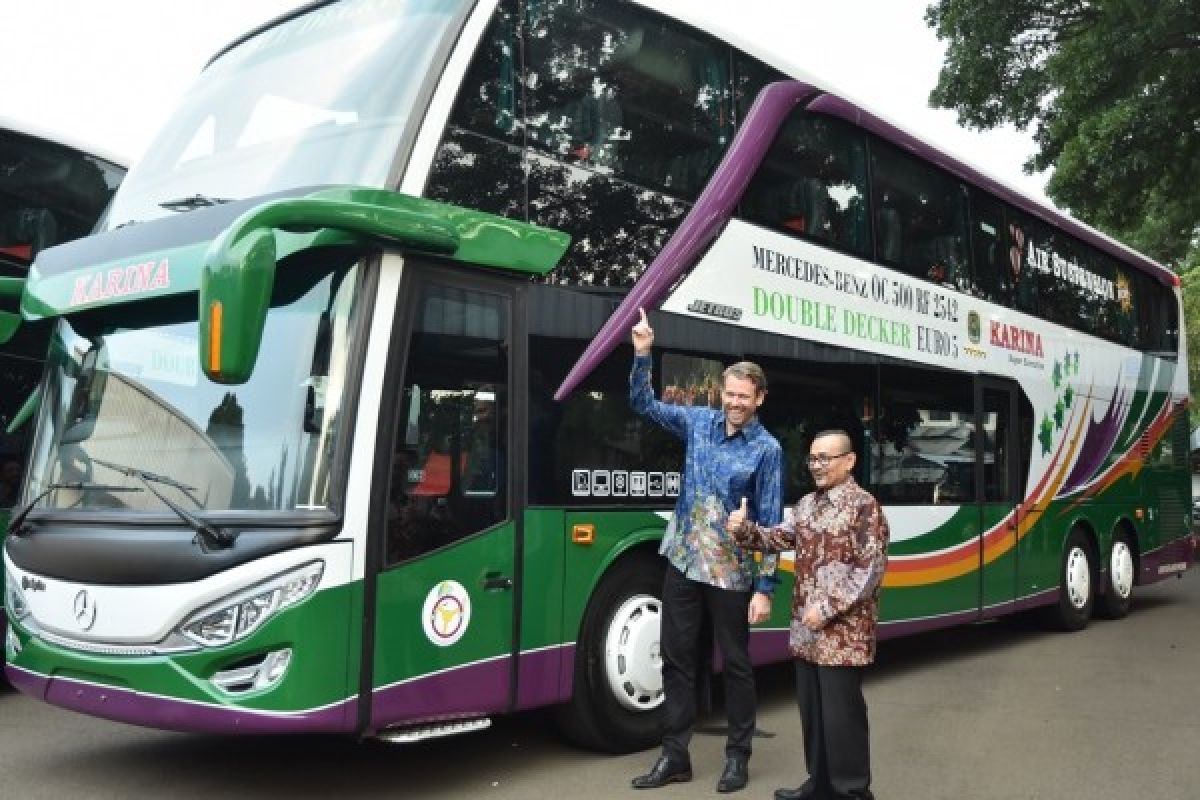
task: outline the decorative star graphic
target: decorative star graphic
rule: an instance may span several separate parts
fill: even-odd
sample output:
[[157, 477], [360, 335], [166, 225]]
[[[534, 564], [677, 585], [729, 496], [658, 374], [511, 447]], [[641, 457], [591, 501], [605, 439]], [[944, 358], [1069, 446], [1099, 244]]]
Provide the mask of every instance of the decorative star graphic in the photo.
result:
[[1043, 419], [1041, 423], [1038, 438], [1042, 448], [1042, 455], [1046, 455], [1051, 452], [1052, 446], [1053, 423], [1048, 415], [1044, 415]]
[[1052, 381], [1056, 391], [1059, 387], [1062, 379], [1062, 364], [1056, 360], [1052, 372]]
[[1063, 400], [1059, 399], [1055, 406], [1054, 417], [1055, 425], [1056, 429], [1060, 429], [1063, 427], [1065, 406]]
[[1067, 408], [1068, 408], [1072, 405], [1074, 392], [1073, 391], [1073, 387], [1067, 386], [1065, 390], [1063, 399]]

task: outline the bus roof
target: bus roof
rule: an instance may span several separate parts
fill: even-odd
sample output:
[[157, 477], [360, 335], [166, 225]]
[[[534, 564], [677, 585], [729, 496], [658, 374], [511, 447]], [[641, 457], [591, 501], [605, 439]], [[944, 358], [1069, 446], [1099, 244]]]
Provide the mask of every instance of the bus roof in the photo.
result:
[[119, 167], [128, 168], [129, 160], [105, 150], [72, 138], [71, 136], [49, 130], [28, 122], [0, 114], [0, 130], [12, 132], [60, 145], [101, 159]]
[[[637, 4], [684, 22], [717, 37], [796, 80], [812, 85], [825, 94], [808, 106], [819, 112], [843, 118], [900, 147], [916, 154], [961, 179], [991, 193], [1013, 206], [1043, 221], [1068, 232], [1091, 245], [1146, 272], [1168, 286], [1179, 286], [1178, 276], [1166, 266], [1056, 208], [1030, 197], [981, 167], [941, 150], [837, 87], [836, 83], [802, 66], [781, 52], [767, 49], [747, 26], [748, 17], [728, 13], [728, 4], [698, 3], [693, 0], [632, 0]], [[313, 0], [248, 31], [218, 51], [210, 62], [257, 33], [335, 0]], [[495, 6], [495, 0], [483, 0], [489, 5]]]
[[632, 0], [637, 3], [708, 32], [793, 78], [816, 87], [824, 94], [808, 106], [813, 110], [842, 118], [944, 169], [959, 178], [991, 193], [1013, 206], [1072, 234], [1098, 249], [1133, 265], [1169, 286], [1179, 286], [1178, 276], [1166, 266], [1056, 208], [1030, 197], [984, 169], [943, 151], [907, 130], [900, 124], [876, 112], [823, 76], [811, 72], [779, 52], [766, 49], [746, 26], [741, 16], [722, 12], [729, 7], [724, 4], [697, 3], [692, 0]]

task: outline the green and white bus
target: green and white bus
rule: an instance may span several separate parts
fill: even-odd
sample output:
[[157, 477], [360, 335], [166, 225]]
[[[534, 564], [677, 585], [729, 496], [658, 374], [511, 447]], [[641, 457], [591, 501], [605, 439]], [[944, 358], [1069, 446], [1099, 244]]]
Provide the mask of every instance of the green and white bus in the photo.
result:
[[[0, 530], [7, 528], [9, 513], [18, 500], [31, 441], [29, 420], [35, 407], [29, 401], [40, 383], [51, 322], [20, 324], [19, 303], [30, 264], [41, 250], [91, 233], [126, 171], [121, 159], [15, 119], [0, 117], [0, 337], [8, 340], [0, 350]], [[0, 610], [0, 631], [4, 626], [4, 614]]]
[[[654, 311], [656, 381], [674, 403], [712, 403], [721, 366], [748, 357], [766, 368], [772, 390], [761, 418], [787, 451], [789, 500], [810, 488], [803, 460], [811, 433], [832, 426], [850, 431], [859, 455], [856, 478], [883, 501], [893, 534], [883, 605], [885, 635], [969, 622], [1043, 605], [1068, 629], [1127, 612], [1136, 585], [1180, 573], [1189, 564], [1186, 385], [1178, 280], [1160, 265], [924, 144], [684, 3], [569, 0], [351, 0], [313, 4], [247, 35], [217, 55], [115, 197], [104, 232], [39, 254], [22, 297], [24, 318], [54, 320], [29, 477], [6, 546], [9, 680], [25, 692], [66, 708], [152, 727], [233, 733], [330, 731], [407, 740], [477, 729], [498, 713], [550, 706], [575, 740], [614, 752], [654, 743], [662, 694], [657, 648], [662, 561], [655, 551], [679, 488], [680, 444], [628, 410], [629, 329], [639, 303]], [[757, 663], [787, 659], [788, 603], [779, 602], [750, 645]]]

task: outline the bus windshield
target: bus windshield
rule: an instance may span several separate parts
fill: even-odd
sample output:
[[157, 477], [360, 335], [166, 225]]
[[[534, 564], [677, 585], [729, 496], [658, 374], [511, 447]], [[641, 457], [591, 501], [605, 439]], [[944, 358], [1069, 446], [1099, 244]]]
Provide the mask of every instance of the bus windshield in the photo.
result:
[[433, 56], [468, 0], [354, 0], [316, 9], [255, 35], [220, 56], [205, 70], [174, 115], [127, 178], [106, 219], [107, 229], [167, 215], [193, 207], [261, 195], [298, 186], [345, 184], [385, 187], [394, 162], [404, 157], [400, 145], [423, 82], [431, 78]]
[[[255, 371], [245, 385], [225, 386], [210, 382], [199, 368], [195, 301], [166, 302], [130, 326], [128, 309], [110, 308], [60, 320], [50, 345], [36, 445], [30, 464], [29, 497], [55, 484], [73, 483], [142, 488], [141, 480], [118, 469], [136, 470], [177, 481], [185, 487], [159, 486], [161, 491], [189, 511], [319, 511], [331, 505], [331, 469], [343, 403], [358, 300], [358, 271], [351, 262], [331, 269], [327, 255], [279, 272]], [[51, 490], [38, 508], [89, 511], [112, 510], [166, 512], [165, 506], [151, 492], [78, 489]]]

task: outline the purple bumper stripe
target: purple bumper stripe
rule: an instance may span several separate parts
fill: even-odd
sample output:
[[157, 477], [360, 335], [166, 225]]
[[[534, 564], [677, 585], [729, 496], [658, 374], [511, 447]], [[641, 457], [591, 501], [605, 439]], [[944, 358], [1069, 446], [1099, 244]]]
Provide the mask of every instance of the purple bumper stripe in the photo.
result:
[[169, 698], [144, 694], [116, 687], [98, 685], [61, 677], [51, 678], [8, 665], [6, 674], [11, 684], [26, 694], [64, 708], [111, 720], [156, 728], [188, 732], [267, 734], [353, 731], [356, 702], [348, 700], [326, 708], [292, 714], [256, 713], [240, 708], [185, 702]]
[[769, 664], [792, 659], [789, 645], [789, 630], [752, 631], [749, 644], [749, 651], [752, 663], [756, 665]]
[[788, 114], [817, 90], [807, 84], [793, 81], [771, 83], [761, 91], [736, 134], [730, 147], [694, 206], [662, 250], [587, 347], [555, 393], [556, 401], [563, 401], [628, 334], [638, 316], [638, 308], [656, 309], [673, 286], [697, 261], [728, 220]]
[[525, 710], [564, 702], [569, 699], [573, 681], [567, 668], [573, 665], [575, 645], [558, 646], [532, 652], [522, 653], [519, 660], [517, 710]]
[[1138, 583], [1143, 584], [1153, 583], [1183, 573], [1190, 567], [1195, 556], [1191, 536], [1186, 536], [1142, 555], [1140, 561], [1141, 566]]

